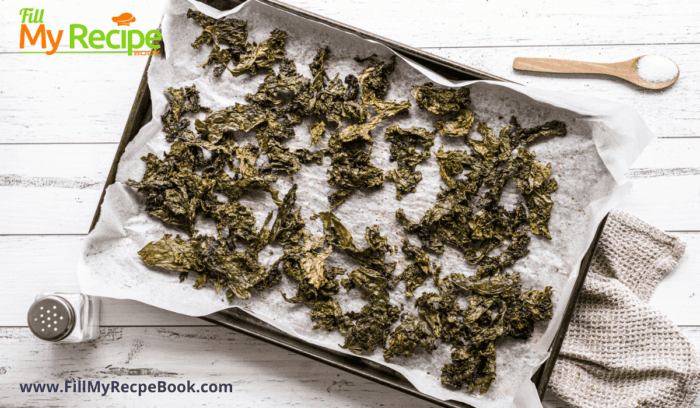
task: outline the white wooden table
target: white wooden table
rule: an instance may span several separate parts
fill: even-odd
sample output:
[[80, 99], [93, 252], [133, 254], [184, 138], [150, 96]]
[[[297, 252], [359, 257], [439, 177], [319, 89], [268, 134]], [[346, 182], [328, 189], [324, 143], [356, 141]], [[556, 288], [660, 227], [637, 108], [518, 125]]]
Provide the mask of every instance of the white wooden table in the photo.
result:
[[[0, 406], [130, 406], [140, 403], [146, 406], [366, 406], [409, 407], [429, 405], [422, 401], [236, 333], [132, 301], [103, 300], [102, 337], [94, 343], [78, 345], [53, 345], [34, 339], [26, 326], [26, 312], [36, 293], [46, 290], [79, 291], [75, 267], [81, 243], [86, 235], [135, 94], [146, 58], [118, 55], [32, 55], [0, 54], [0, 343]], [[435, 0], [423, 7], [400, 0], [357, 0], [353, 2], [314, 0], [288, 0], [296, 6], [429, 51], [527, 85], [593, 95], [630, 104], [640, 112], [658, 137], [629, 172], [636, 184], [621, 208], [682, 238], [688, 245], [683, 261], [660, 285], [650, 302], [673, 319], [700, 348], [700, 124], [700, 3], [693, 0], [642, 0], [565, 2], [552, 0]], [[65, 29], [74, 22], [111, 30], [111, 17], [128, 11], [137, 17], [136, 29], [146, 30], [159, 25], [162, 4], [129, 0], [117, 2], [3, 0], [0, 4], [0, 52], [17, 51], [21, 7], [44, 8], [47, 29]], [[520, 73], [511, 69], [515, 56], [552, 57], [598, 61], [620, 61], [644, 54], [663, 54], [675, 60], [682, 71], [679, 81], [669, 90], [650, 92], [618, 80], [594, 76], [570, 77]], [[233, 390], [227, 394], [109, 394], [106, 398], [94, 393], [48, 394], [21, 394], [18, 382], [60, 382], [67, 379], [83, 379], [154, 383], [164, 378], [173, 381], [231, 383]], [[548, 396], [550, 406], [565, 407]]]

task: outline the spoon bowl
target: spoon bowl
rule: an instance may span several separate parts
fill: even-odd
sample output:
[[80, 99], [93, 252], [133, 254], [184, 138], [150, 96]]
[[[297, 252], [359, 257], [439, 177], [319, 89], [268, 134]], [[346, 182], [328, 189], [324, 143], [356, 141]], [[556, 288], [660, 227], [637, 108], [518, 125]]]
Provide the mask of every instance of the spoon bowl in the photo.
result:
[[598, 63], [560, 59], [542, 58], [527, 58], [519, 57], [514, 59], [513, 66], [514, 69], [538, 72], [555, 73], [580, 74], [600, 74], [614, 76], [625, 80], [644, 88], [657, 90], [669, 87], [676, 82], [680, 75], [680, 71], [676, 64], [677, 74], [673, 79], [663, 82], [653, 82], [645, 80], [638, 75], [638, 66], [640, 59], [645, 56], [641, 56], [626, 61], [611, 63]]

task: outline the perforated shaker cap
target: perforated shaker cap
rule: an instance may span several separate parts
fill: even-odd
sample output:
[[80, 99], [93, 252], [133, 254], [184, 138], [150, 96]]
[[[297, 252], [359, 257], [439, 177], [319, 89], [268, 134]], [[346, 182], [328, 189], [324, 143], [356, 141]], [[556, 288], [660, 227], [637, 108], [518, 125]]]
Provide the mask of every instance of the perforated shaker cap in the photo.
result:
[[28, 324], [31, 331], [39, 338], [43, 340], [55, 342], [63, 339], [70, 335], [75, 326], [75, 311], [71, 304], [62, 297], [54, 295], [50, 295], [42, 298], [34, 302], [30, 308], [28, 314]]

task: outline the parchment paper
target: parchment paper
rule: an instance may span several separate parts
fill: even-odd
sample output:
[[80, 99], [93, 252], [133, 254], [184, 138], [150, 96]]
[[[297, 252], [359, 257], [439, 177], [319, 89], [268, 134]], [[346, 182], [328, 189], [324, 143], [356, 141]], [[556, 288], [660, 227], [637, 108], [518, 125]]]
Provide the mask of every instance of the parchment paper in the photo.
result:
[[[533, 235], [529, 254], [509, 269], [521, 272], [524, 290], [553, 286], [554, 319], [538, 325], [530, 341], [498, 340], [497, 380], [483, 397], [446, 388], [440, 384], [440, 368], [450, 361], [450, 347], [443, 343], [430, 355], [418, 348], [410, 361], [397, 356], [387, 365], [380, 349], [365, 357], [389, 366], [404, 375], [418, 390], [441, 399], [459, 400], [479, 407], [541, 407], [530, 376], [548, 355], [548, 348], [558, 328], [582, 258], [602, 217], [619, 202], [631, 185], [623, 175], [653, 137], [641, 118], [628, 106], [593, 98], [489, 81], [453, 83], [410, 61], [400, 58], [386, 100], [411, 100], [411, 114], [388, 119], [372, 132], [375, 142], [372, 154], [373, 163], [386, 171], [397, 166], [389, 161], [389, 144], [383, 138], [384, 130], [395, 123], [403, 127], [418, 126], [433, 130], [437, 116], [418, 108], [409, 91], [412, 85], [431, 81], [446, 86], [469, 86], [477, 121], [484, 121], [498, 132], [514, 114], [525, 128], [556, 119], [566, 122], [569, 136], [538, 141], [531, 146], [539, 162], [550, 162], [560, 188], [552, 197], [555, 203], [550, 224], [552, 241]], [[195, 21], [186, 18], [187, 9], [194, 7], [216, 18], [226, 15], [248, 21], [249, 41], [262, 42], [275, 27], [288, 32], [286, 55], [296, 61], [298, 71], [310, 77], [309, 64], [319, 47], [328, 46], [331, 50], [327, 71], [330, 76], [360, 72], [365, 66], [352, 59], [376, 54], [385, 61], [395, 54], [386, 47], [250, 0], [236, 9], [223, 13], [196, 1], [171, 0], [166, 10], [162, 26], [167, 59], [153, 58], [148, 74], [154, 117], [127, 147], [118, 168], [116, 182], [107, 189], [98, 224], [88, 237], [77, 270], [83, 293], [99, 296], [133, 299], [182, 314], [202, 316], [230, 307], [223, 294], [216, 294], [213, 287], [193, 288], [196, 273], [180, 284], [179, 273], [145, 266], [137, 252], [148, 243], [160, 239], [165, 233], [185, 235], [144, 212], [144, 198], [123, 182], [141, 179], [146, 168], [140, 158], [152, 152], [162, 159], [170, 145], [165, 140], [160, 119], [168, 104], [163, 90], [196, 84], [203, 105], [216, 110], [244, 101], [244, 94], [254, 92], [266, 73], [234, 78], [226, 72], [218, 79], [198, 66], [205, 62], [210, 48], [195, 50], [189, 45], [202, 31]], [[407, 237], [395, 219], [395, 211], [402, 207], [409, 218], [417, 221], [435, 202], [442, 185], [435, 157], [417, 166], [424, 176], [416, 192], [396, 201], [394, 183], [388, 180], [379, 191], [357, 191], [334, 212], [353, 234], [357, 246], [364, 246], [364, 229], [376, 223], [392, 245], [401, 245], [401, 239]], [[285, 276], [280, 284], [245, 301], [237, 299], [232, 304], [287, 332], [315, 344], [342, 351], [343, 336], [337, 332], [313, 331], [308, 306], [285, 303], [280, 293], [296, 294], [296, 285]], [[298, 186], [298, 201], [308, 228], [319, 237], [322, 233], [321, 221], [308, 219], [314, 213], [329, 210], [327, 196], [333, 189], [326, 182], [330, 159], [325, 157], [323, 165], [309, 164], [293, 176]], [[445, 255], [430, 257], [443, 267], [443, 276], [454, 271], [472, 275], [475, 271], [454, 248], [446, 248]], [[254, 212], [259, 229], [267, 213], [277, 209], [267, 193], [245, 195], [240, 201]], [[360, 310], [365, 301], [343, 290], [336, 297], [344, 311]], [[292, 148], [309, 147], [308, 119], [295, 128], [297, 137], [285, 144]], [[359, 266], [339, 251], [334, 251], [327, 263], [352, 271]], [[268, 267], [282, 254], [282, 248], [271, 244], [260, 253], [260, 263]], [[437, 137], [434, 152], [442, 145], [446, 150], [467, 149], [463, 140]], [[392, 293], [392, 302], [404, 303], [406, 312], [415, 312], [412, 299], [404, 298], [402, 281]], [[513, 182], [508, 183], [501, 202], [511, 209], [519, 196]], [[283, 196], [292, 185], [292, 180], [284, 175], [275, 185]], [[215, 234], [214, 224], [200, 220], [196, 228], [204, 233]], [[255, 142], [254, 133], [236, 132], [238, 143]], [[400, 251], [389, 258], [398, 262], [397, 274], [408, 264]], [[430, 279], [414, 296], [436, 290]], [[311, 149], [326, 148], [327, 133], [320, 145]], [[409, 241], [419, 244], [415, 237], [408, 235]]]

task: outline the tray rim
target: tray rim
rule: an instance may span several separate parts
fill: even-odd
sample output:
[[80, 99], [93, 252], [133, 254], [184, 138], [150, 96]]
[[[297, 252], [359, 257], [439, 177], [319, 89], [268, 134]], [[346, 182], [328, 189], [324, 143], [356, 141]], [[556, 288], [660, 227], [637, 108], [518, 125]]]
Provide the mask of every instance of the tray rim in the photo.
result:
[[[467, 404], [451, 400], [445, 401], [420, 392], [400, 374], [385, 366], [373, 367], [378, 371], [392, 371], [393, 375], [385, 373], [386, 377], [376, 372], [365, 371], [345, 362], [320, 355], [319, 350], [341, 359], [358, 358], [306, 342], [271, 326], [279, 337], [289, 337], [285, 341], [265, 332], [264, 323], [242, 309], [234, 307], [209, 315], [198, 318], [250, 336], [342, 370], [346, 371], [440, 406], [451, 408], [476, 408]], [[514, 83], [514, 82], [463, 64], [457, 63], [416, 48], [400, 43], [307, 11], [276, 0], [256, 0], [262, 3], [291, 13], [301, 17], [310, 19], [382, 44], [420, 64], [427, 62], [445, 70], [482, 79]], [[531, 378], [537, 389], [540, 400], [544, 397], [545, 392], [565, 336], [586, 276], [608, 216], [606, 215], [599, 224], [595, 235], [581, 262], [578, 275], [565, 309], [562, 321], [550, 347], [550, 356]], [[94, 229], [100, 217], [100, 212], [108, 186], [114, 183], [119, 163], [126, 147], [148, 121], [151, 113], [151, 101], [147, 74], [153, 57], [149, 56], [109, 173], [101, 194], [89, 231]], [[258, 322], [258, 332], [249, 327], [251, 323], [231, 316], [230, 310], [239, 310]], [[227, 0], [234, 5], [242, 4], [247, 0]], [[364, 358], [363, 361], [377, 364]]]

